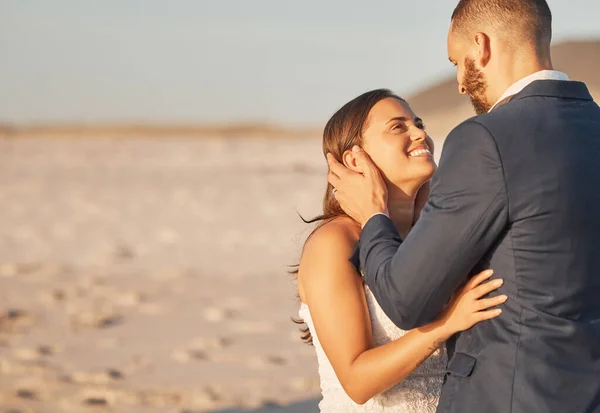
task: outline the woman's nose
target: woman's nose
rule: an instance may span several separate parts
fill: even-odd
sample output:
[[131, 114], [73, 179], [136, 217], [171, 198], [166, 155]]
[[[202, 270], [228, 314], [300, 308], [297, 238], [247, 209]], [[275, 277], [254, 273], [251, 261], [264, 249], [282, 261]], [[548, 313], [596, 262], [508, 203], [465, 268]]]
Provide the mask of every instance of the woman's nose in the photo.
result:
[[422, 129], [418, 129], [416, 132], [411, 135], [411, 139], [413, 142], [424, 141], [425, 141], [427, 137], [427, 133], [423, 130]]

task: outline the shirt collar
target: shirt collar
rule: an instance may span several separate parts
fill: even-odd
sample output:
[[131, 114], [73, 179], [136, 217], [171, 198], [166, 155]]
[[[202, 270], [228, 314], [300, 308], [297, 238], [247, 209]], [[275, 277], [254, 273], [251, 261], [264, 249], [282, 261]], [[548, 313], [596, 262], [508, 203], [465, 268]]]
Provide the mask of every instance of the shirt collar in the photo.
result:
[[517, 94], [534, 81], [539, 80], [554, 80], [567, 81], [569, 80], [568, 76], [564, 73], [559, 71], [551, 70], [542, 70], [523, 78], [512, 85], [511, 85], [492, 107], [490, 111], [494, 109], [498, 103], [509, 97]]

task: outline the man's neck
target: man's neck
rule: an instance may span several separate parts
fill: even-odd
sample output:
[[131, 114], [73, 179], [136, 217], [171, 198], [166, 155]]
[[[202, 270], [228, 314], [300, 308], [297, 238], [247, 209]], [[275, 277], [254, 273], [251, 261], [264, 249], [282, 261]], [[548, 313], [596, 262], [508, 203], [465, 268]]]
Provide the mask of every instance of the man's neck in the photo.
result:
[[519, 81], [531, 75], [544, 70], [554, 70], [550, 57], [544, 58], [540, 58], [533, 52], [519, 55], [516, 54], [505, 58], [504, 61], [510, 61], [514, 63], [509, 66], [503, 66], [500, 71], [500, 79], [502, 79], [495, 91], [498, 99], [512, 86]]

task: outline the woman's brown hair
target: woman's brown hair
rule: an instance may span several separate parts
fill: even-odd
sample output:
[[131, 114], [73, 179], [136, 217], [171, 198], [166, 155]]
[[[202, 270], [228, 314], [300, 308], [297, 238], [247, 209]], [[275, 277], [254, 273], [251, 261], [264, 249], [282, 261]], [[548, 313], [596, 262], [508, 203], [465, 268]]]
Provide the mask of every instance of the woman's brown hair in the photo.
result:
[[[331, 153], [338, 162], [343, 162], [342, 158], [344, 153], [355, 145], [363, 146], [363, 132], [367, 124], [370, 111], [380, 101], [387, 98], [393, 98], [405, 102], [405, 100], [386, 89], [377, 89], [362, 94], [344, 105], [332, 116], [325, 126], [323, 134], [323, 154]], [[323, 201], [323, 208], [321, 214], [309, 220], [302, 219], [307, 224], [318, 223], [307, 238], [307, 240], [321, 227], [327, 223], [339, 217], [347, 216], [341, 208], [334, 196], [332, 187], [328, 182]], [[293, 318], [294, 323], [303, 325], [301, 338], [304, 342], [312, 344], [312, 337], [308, 328], [301, 319]], [[297, 277], [298, 271], [298, 264], [290, 273]]]

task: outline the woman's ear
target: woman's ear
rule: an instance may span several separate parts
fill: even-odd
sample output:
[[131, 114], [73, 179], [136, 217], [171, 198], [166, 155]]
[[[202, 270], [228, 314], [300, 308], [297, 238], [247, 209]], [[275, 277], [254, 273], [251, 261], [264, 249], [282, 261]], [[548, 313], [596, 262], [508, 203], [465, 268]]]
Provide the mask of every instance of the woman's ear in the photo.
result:
[[343, 164], [349, 169], [355, 172], [363, 172], [359, 169], [355, 155], [352, 151], [353, 150], [347, 150], [343, 153], [342, 158]]

